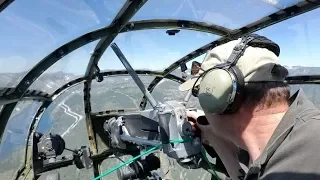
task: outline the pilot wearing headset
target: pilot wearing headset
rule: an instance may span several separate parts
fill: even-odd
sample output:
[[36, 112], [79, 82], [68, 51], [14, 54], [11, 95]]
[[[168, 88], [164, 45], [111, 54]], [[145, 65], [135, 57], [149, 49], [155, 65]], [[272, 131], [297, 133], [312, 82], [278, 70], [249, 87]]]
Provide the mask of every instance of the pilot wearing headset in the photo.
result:
[[210, 145], [216, 152], [222, 161], [231, 179], [320, 179], [320, 111], [308, 99], [301, 89], [290, 97], [290, 90], [285, 80], [289, 70], [279, 64], [280, 49], [278, 45], [265, 37], [256, 35], [250, 35], [216, 47], [208, 52], [201, 66], [198, 76], [187, 81], [178, 88], [182, 91], [192, 90], [192, 94], [198, 98], [203, 111], [187, 111], [189, 117], [195, 120], [195, 126], [200, 129], [203, 143]]

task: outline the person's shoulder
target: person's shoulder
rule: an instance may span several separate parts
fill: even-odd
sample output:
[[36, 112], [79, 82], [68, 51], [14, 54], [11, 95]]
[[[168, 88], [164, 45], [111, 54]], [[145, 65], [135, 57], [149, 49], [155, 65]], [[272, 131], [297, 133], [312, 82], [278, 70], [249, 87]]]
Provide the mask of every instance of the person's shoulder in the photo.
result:
[[[294, 118], [294, 126], [291, 135], [291, 137], [297, 136], [301, 137], [297, 139], [303, 138], [304, 140], [308, 140], [308, 139], [312, 140], [320, 135], [320, 111], [318, 107], [308, 98], [302, 89], [300, 89], [297, 96], [296, 100], [295, 100], [293, 105], [292, 112], [293, 116], [290, 117]], [[319, 144], [319, 149], [320, 147], [320, 139], [318, 140]]]
[[287, 117], [291, 117], [295, 119], [295, 124], [299, 123], [301, 122], [306, 123], [313, 120], [320, 120], [320, 111], [318, 107], [309, 99], [303, 90], [304, 89], [300, 89], [290, 98], [291, 104], [287, 114], [289, 114], [291, 115]]
[[291, 131], [286, 138], [276, 150], [266, 165], [262, 179], [274, 179], [278, 180], [283, 179], [305, 179], [303, 180], [312, 179], [320, 179], [320, 164], [318, 152], [320, 151], [320, 130], [320, 116], [315, 116], [310, 118], [305, 121], [301, 120], [300, 123], [294, 126]]
[[275, 151], [271, 156], [265, 167], [263, 177], [262, 179], [320, 179], [320, 164], [318, 152], [320, 151], [320, 130], [320, 116], [315, 116], [305, 121], [301, 120], [300, 123], [293, 126], [292, 130], [281, 144]]
[[298, 102], [297, 102], [298, 104], [296, 110], [296, 118], [301, 121], [301, 123], [314, 123], [318, 124], [317, 123], [313, 121], [319, 121], [320, 119], [320, 112], [319, 107], [312, 102], [304, 93], [303, 90], [300, 95], [300, 98]]
[[287, 129], [288, 133], [281, 143], [276, 148], [272, 154], [269, 160], [265, 165], [265, 169], [263, 177], [267, 179], [320, 179], [320, 162], [318, 158], [318, 153], [320, 150], [320, 111], [303, 93], [298, 95], [294, 101], [290, 110], [290, 116], [286, 116], [285, 124], [292, 124], [291, 128]]

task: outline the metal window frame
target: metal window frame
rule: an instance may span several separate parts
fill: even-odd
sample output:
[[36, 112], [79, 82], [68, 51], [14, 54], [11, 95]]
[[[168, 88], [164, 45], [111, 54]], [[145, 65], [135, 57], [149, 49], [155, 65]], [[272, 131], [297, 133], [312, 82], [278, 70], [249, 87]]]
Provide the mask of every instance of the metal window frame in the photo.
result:
[[[51, 104], [56, 99], [62, 94], [69, 89], [75, 86], [82, 84], [86, 79], [82, 77], [73, 80], [65, 84], [55, 91], [50, 97], [50, 101], [46, 101], [40, 106], [35, 115], [31, 123], [30, 122], [29, 130], [27, 138], [28, 138], [27, 142], [31, 141], [32, 139], [33, 134], [36, 130], [39, 123], [45, 111]], [[26, 144], [25, 151], [25, 158], [24, 162], [17, 171], [15, 175], [16, 178], [22, 174], [28, 174], [26, 173], [31, 171], [31, 167], [26, 167], [27, 164], [31, 162], [31, 154], [32, 149], [28, 148], [30, 144]], [[99, 116], [100, 115], [113, 113], [117, 113], [130, 112], [134, 110], [132, 109], [122, 109], [120, 110], [110, 110], [102, 112], [98, 112], [92, 113], [90, 111], [90, 117], [93, 119]], [[124, 70], [120, 70], [116, 71], [107, 71], [101, 72], [102, 76], [105, 77], [109, 77], [123, 75], [129, 75], [128, 71]], [[156, 71], [142, 70], [136, 70], [136, 74], [146, 76], [163, 77], [161, 73]], [[179, 77], [172, 75], [170, 75], [163, 78], [168, 79], [179, 83], [183, 83], [185, 80]], [[87, 101], [90, 99], [86, 99], [83, 101]], [[98, 168], [97, 170], [96, 168], [97, 173], [99, 172]]]
[[[220, 30], [224, 30], [223, 32], [228, 34], [221, 38], [199, 48], [176, 61], [163, 71], [164, 76], [170, 73], [174, 70], [178, 68], [181, 63], [189, 61], [203, 54], [207, 51], [220, 44], [225, 43], [242, 35], [254, 32], [274, 24], [310, 11], [319, 7], [320, 5], [318, 4], [306, 2], [302, 2], [298, 4], [279, 11], [239, 29], [233, 31], [214, 25], [209, 25], [205, 23], [201, 23], [197, 22], [180, 20], [149, 20], [132, 22], [127, 23], [126, 26], [121, 29], [120, 33], [136, 30], [162, 28], [178, 28], [202, 31], [216, 34], [215, 33]], [[16, 90], [9, 95], [13, 97], [12, 99], [21, 99], [30, 86], [41, 74], [64, 56], [78, 48], [100, 38], [110, 35], [115, 24], [113, 23], [107, 27], [96, 30], [85, 34], [63, 45], [43, 59], [28, 72], [17, 86]], [[0, 116], [0, 137], [2, 137], [4, 128], [17, 102], [5, 105]], [[151, 92], [156, 84], [162, 79], [157, 76], [148, 88]], [[146, 103], [145, 96], [139, 106], [144, 110]], [[118, 15], [114, 21], [119, 17]], [[124, 5], [126, 8], [128, 5]]]
[[[84, 78], [84, 101], [89, 102], [89, 103], [85, 103], [86, 120], [88, 129], [90, 128], [91, 114], [90, 105], [90, 87], [93, 75], [94, 66], [99, 60], [105, 50], [119, 33], [136, 30], [162, 28], [178, 28], [194, 30], [216, 34], [222, 36], [221, 38], [201, 47], [181, 58], [166, 69], [150, 83], [148, 90], [152, 91], [157, 84], [164, 78], [171, 76], [170, 73], [179, 67], [181, 63], [185, 63], [203, 54], [214, 47], [240, 37], [243, 35], [251, 33], [288, 19], [310, 11], [319, 7], [320, 4], [307, 1], [288, 7], [243, 27], [235, 30], [231, 30], [215, 25], [210, 25], [203, 23], [180, 20], [148, 20], [133, 22], [128, 22], [131, 18], [148, 0], [128, 0], [108, 27], [96, 30], [83, 35], [71, 41], [60, 47], [43, 59], [29, 71], [14, 89], [12, 93], [6, 95], [4, 98], [9, 97], [13, 102], [4, 106], [1, 111], [0, 118], [0, 138], [1, 140], [7, 122], [18, 101], [28, 97], [26, 96], [28, 89], [35, 80], [46, 70], [63, 57], [76, 49], [93, 41], [100, 39], [88, 64], [86, 74]], [[51, 103], [50, 99], [38, 97], [32, 95], [29, 98], [39, 99], [44, 101], [43, 105]], [[140, 104], [141, 109], [144, 109], [146, 105], [146, 98], [144, 97]], [[89, 135], [89, 140], [91, 137], [91, 142], [94, 142], [92, 132]], [[95, 147], [95, 143], [91, 143], [91, 147]], [[99, 174], [99, 172], [95, 171], [95, 175]], [[38, 111], [45, 108], [40, 107]], [[12, 0], [6, 1], [7, 2], [12, 2]], [[98, 169], [97, 167], [93, 169]]]
[[[307, 2], [302, 2], [274, 13], [261, 19], [241, 28], [232, 31], [229, 35], [221, 37], [221, 38], [205, 45], [197, 49], [181, 58], [172, 64], [166, 69], [163, 72], [164, 77], [169, 74], [179, 67], [181, 63], [186, 63], [199, 56], [200, 56], [208, 51], [213, 48], [220, 45], [239, 38], [244, 35], [252, 33], [270, 26], [283, 21], [305, 13], [320, 7], [320, 4]], [[161, 78], [155, 78], [151, 83], [148, 88], [149, 91], [152, 92], [154, 88], [161, 80]], [[147, 100], [144, 96], [140, 104], [140, 108], [143, 109], [146, 107]]]

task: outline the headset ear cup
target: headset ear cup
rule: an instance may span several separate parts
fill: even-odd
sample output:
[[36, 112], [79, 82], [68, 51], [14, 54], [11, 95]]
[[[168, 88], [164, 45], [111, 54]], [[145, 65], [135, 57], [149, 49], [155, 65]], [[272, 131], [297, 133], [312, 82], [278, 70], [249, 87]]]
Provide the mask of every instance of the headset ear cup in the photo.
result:
[[199, 92], [198, 96], [199, 102], [202, 108], [205, 112], [223, 114], [229, 106], [230, 98], [232, 94], [233, 90], [233, 80], [231, 76], [229, 71], [226, 69], [214, 69], [210, 71], [203, 77], [199, 86]]
[[[240, 107], [243, 99], [244, 89], [244, 78], [242, 73], [236, 64], [239, 59], [243, 54], [248, 44], [260, 36], [256, 35], [243, 37], [240, 43], [234, 48], [232, 53], [227, 60], [226, 63], [219, 64], [212, 69], [208, 70], [204, 76], [199, 86], [198, 98], [201, 106], [205, 112], [223, 114], [228, 114], [236, 112]], [[270, 44], [275, 45], [270, 42], [268, 47], [274, 49], [276, 55], [277, 54], [281, 53], [279, 52], [276, 45], [272, 47]], [[257, 41], [252, 44], [257, 44], [260, 46], [264, 46], [259, 42], [261, 41]]]
[[234, 102], [231, 102], [223, 113], [224, 114], [228, 114], [236, 112], [240, 107], [243, 99], [244, 93], [244, 87], [245, 83], [244, 81], [244, 77], [242, 73], [238, 67], [236, 66], [232, 66], [231, 68], [230, 66], [229, 72], [232, 73], [235, 78], [236, 82], [236, 87], [233, 88], [233, 91], [235, 91], [235, 95], [233, 101]]

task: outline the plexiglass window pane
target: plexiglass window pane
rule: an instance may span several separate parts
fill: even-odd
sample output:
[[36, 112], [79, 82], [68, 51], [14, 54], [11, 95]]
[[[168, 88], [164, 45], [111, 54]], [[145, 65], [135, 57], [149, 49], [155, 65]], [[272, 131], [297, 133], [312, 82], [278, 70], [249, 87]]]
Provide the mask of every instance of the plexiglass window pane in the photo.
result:
[[[92, 83], [91, 94], [91, 102], [92, 112], [98, 112], [107, 110], [126, 109], [135, 109], [139, 110], [139, 105], [142, 98], [143, 94], [130, 76], [126, 75], [121, 76], [106, 77], [103, 82], [99, 83], [95, 81]], [[150, 84], [154, 77], [148, 76], [139, 76], [146, 87]]]
[[281, 47], [280, 58], [280, 63], [287, 66], [289, 71], [290, 75], [311, 75], [320, 74], [320, 61], [319, 46], [320, 36], [318, 35], [320, 30], [320, 9], [316, 9], [309, 12], [295, 17], [261, 30], [257, 32], [257, 33], [265, 36], [277, 43]]
[[95, 47], [99, 40], [97, 40], [79, 48], [64, 57], [57, 62], [53, 65], [40, 76], [30, 87], [30, 89], [34, 89], [43, 91], [47, 93], [51, 94], [63, 85], [77, 78], [84, 76], [87, 66], [91, 56], [91, 53]]
[[[182, 92], [178, 90], [180, 83], [167, 79], [162, 79], [154, 89], [151, 94], [156, 100], [163, 103], [166, 101], [177, 100], [175, 101], [183, 102], [188, 92]], [[194, 108], [201, 109], [200, 105], [197, 98], [191, 96], [187, 104], [187, 108]], [[148, 101], [146, 108], [152, 108], [152, 107]]]
[[[194, 61], [198, 61], [196, 62], [202, 63], [206, 54], [205, 52], [203, 55], [202, 53], [202, 55], [195, 58], [186, 63], [187, 68], [188, 68], [185, 72], [186, 76], [187, 74], [186, 80], [190, 78], [191, 78], [191, 72], [192, 62]], [[171, 74], [176, 76], [182, 78], [184, 77], [181, 70], [181, 69], [180, 65], [176, 70], [174, 70]]]
[[[43, 133], [52, 133], [61, 135], [65, 141], [67, 148], [72, 149], [80, 148], [82, 146], [89, 146], [88, 136], [87, 131], [85, 119], [84, 107], [83, 100], [83, 84], [80, 84], [69, 89], [59, 96], [48, 108], [44, 113], [37, 128], [37, 131]], [[74, 166], [69, 166], [67, 167], [58, 169], [61, 179], [71, 180], [76, 179], [93, 179], [93, 169], [83, 169], [79, 170]], [[70, 155], [71, 152], [65, 150], [62, 155]]]
[[[198, 48], [214, 40], [218, 39], [218, 36], [212, 34], [194, 31], [186, 30], [182, 30], [174, 36], [170, 36], [167, 34], [165, 29], [153, 29], [151, 30], [147, 30], [135, 31], [119, 34], [114, 41], [119, 47], [128, 60], [131, 64], [133, 68], [138, 69], [146, 69], [158, 71], [162, 71], [180, 58], [184, 56]], [[124, 69], [124, 67], [121, 63], [118, 58], [110, 47], [109, 47], [102, 57], [99, 63], [100, 70], [120, 69]]]
[[29, 127], [37, 111], [41, 104], [41, 102], [27, 101], [20, 101], [17, 105], [11, 115], [6, 126], [3, 136], [1, 140], [0, 149], [0, 179], [12, 179], [14, 174], [18, 169], [20, 165], [24, 162], [27, 137], [29, 131]]
[[110, 24], [118, 12], [126, 1], [124, 0], [105, 0], [99, 1], [77, 0], [53, 0], [40, 0], [28, 1], [23, 0], [12, 2], [8, 7], [1, 12], [0, 17], [1, 24], [0, 29], [0, 70], [1, 74], [0, 79], [0, 87], [8, 86], [12, 87], [16, 86], [26, 73], [30, 69], [38, 62], [59, 47], [75, 38], [93, 30], [104, 27]]
[[279, 9], [283, 9], [299, 3], [305, 0], [260, 0], [266, 3]]
[[245, 0], [241, 1], [237, 0], [176, 0], [164, 0], [160, 1], [156, 0], [149, 0], [142, 8], [131, 20], [160, 19], [178, 19], [195, 21], [206, 22], [206, 23], [219, 25], [231, 29], [236, 29], [258, 20], [262, 18], [275, 12], [279, 11], [279, 8], [285, 7], [294, 4], [296, 0], [277, 1], [271, 0]]
[[290, 87], [291, 95], [298, 91], [299, 89], [303, 90], [303, 91], [310, 101], [313, 102], [320, 110], [320, 86], [318, 85], [311, 84], [308, 84], [304, 85], [290, 85]]

